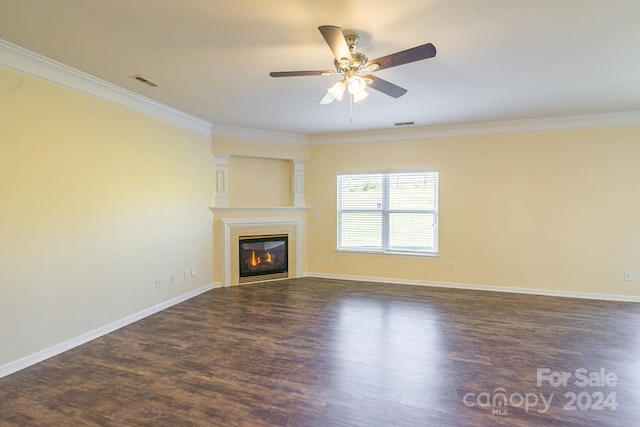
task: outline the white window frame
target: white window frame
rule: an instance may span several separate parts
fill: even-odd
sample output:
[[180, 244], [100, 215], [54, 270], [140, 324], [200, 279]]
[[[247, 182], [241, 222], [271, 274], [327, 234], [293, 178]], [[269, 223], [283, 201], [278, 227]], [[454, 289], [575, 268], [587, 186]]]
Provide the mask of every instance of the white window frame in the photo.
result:
[[[381, 172], [353, 173], [338, 173], [336, 181], [337, 193], [337, 252], [369, 253], [425, 256], [438, 257], [438, 244], [439, 224], [438, 220], [439, 202], [439, 170], [428, 169], [427, 170], [409, 171]], [[435, 209], [403, 210], [393, 210], [389, 208], [389, 177], [396, 174], [424, 174], [433, 174], [435, 179], [434, 188]], [[395, 213], [415, 213], [419, 214], [424, 213], [433, 215], [434, 219], [433, 243], [433, 247], [425, 250], [415, 250], [404, 248], [396, 248], [390, 247], [389, 240], [389, 215]], [[355, 213], [381, 212], [381, 248], [370, 248], [342, 246], [342, 227], [341, 214], [344, 212]], [[356, 176], [367, 176], [365, 175], [382, 176], [382, 205], [379, 210], [365, 209], [342, 209], [341, 192], [341, 181], [342, 177]]]

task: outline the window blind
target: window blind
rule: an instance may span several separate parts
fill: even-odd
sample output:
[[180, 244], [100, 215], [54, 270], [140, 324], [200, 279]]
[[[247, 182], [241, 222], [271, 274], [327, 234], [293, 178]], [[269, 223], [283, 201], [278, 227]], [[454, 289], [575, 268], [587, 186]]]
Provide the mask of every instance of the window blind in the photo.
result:
[[424, 253], [437, 253], [438, 172], [428, 171], [427, 172], [378, 174], [338, 175], [338, 249], [383, 252]]

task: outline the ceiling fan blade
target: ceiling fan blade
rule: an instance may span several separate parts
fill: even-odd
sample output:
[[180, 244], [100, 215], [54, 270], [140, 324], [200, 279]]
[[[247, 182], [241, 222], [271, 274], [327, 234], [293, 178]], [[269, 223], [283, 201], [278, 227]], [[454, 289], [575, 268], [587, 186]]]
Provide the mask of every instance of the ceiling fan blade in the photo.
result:
[[268, 74], [272, 77], [283, 77], [304, 76], [332, 75], [337, 74], [335, 71], [325, 70], [317, 70], [315, 71], [293, 71], [271, 72]]
[[372, 88], [394, 98], [398, 98], [405, 94], [407, 90], [394, 84], [387, 81], [371, 75], [366, 75], [368, 76], [364, 76], [365, 80], [369, 80], [373, 81], [367, 85]]
[[335, 98], [328, 92], [326, 92], [322, 99], [319, 102], [320, 105], [324, 105], [329, 104], [333, 102]]
[[429, 43], [392, 54], [367, 62], [366, 66], [368, 67], [372, 64], [378, 64], [378, 69], [382, 69], [389, 68], [417, 61], [435, 57], [436, 53], [436, 49], [434, 45], [430, 43]]
[[318, 27], [318, 28], [339, 64], [344, 57], [351, 63], [353, 62], [351, 54], [343, 33], [340, 27], [326, 25]]

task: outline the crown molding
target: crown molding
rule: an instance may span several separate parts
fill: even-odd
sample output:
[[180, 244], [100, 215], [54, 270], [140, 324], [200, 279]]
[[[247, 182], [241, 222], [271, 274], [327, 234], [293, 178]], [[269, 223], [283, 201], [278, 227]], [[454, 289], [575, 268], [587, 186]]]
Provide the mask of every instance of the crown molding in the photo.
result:
[[348, 143], [379, 142], [386, 142], [407, 140], [445, 138], [455, 137], [548, 132], [556, 131], [631, 126], [640, 126], [640, 111], [626, 111], [613, 113], [570, 116], [491, 122], [485, 122], [417, 127], [356, 132], [316, 134], [309, 136], [309, 145], [341, 144]]
[[58, 62], [41, 55], [0, 39], [0, 65], [97, 98], [114, 104], [211, 137], [211, 123], [140, 95]]
[[293, 145], [309, 145], [309, 136], [302, 134], [280, 132], [247, 128], [237, 127], [225, 125], [213, 124], [212, 137], [215, 138], [240, 140], [282, 144]]
[[155, 118], [214, 138], [218, 138], [295, 145], [316, 145], [373, 142], [387, 142], [407, 140], [507, 134], [515, 134], [629, 126], [640, 126], [640, 111], [632, 111], [505, 121], [471, 123], [400, 128], [365, 131], [314, 134], [310, 135], [245, 128], [214, 124], [158, 102], [8, 42], [0, 39], [0, 65], [97, 98]]

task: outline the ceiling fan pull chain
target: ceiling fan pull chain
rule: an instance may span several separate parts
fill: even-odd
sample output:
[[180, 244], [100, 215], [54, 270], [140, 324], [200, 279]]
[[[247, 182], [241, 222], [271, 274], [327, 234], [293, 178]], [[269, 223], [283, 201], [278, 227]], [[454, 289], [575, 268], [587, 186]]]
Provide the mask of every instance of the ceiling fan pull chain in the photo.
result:
[[353, 111], [353, 95], [351, 94], [349, 94], [349, 113], [350, 123], [352, 123]]

